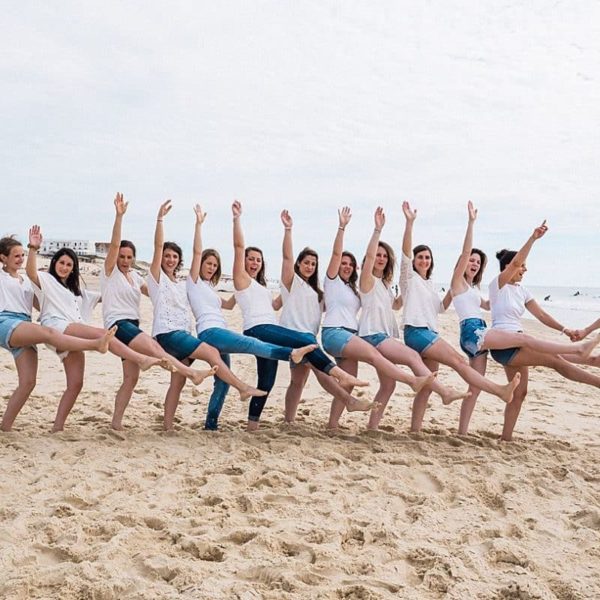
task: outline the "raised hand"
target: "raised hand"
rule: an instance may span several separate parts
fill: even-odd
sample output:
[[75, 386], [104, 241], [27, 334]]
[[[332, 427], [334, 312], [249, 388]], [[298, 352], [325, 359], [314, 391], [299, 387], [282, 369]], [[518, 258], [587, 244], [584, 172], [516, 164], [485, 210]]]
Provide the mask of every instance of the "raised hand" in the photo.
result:
[[293, 220], [288, 210], [283, 210], [281, 213], [280, 217], [285, 229], [291, 229], [293, 225]]
[[114, 200], [115, 211], [117, 216], [123, 216], [126, 212], [128, 206], [128, 202], [124, 201], [123, 193], [117, 193]]
[[242, 204], [237, 200], [235, 200], [232, 204], [232, 211], [233, 217], [234, 219], [239, 218], [242, 214]]
[[417, 215], [417, 210], [415, 209], [411, 209], [410, 204], [406, 201], [405, 200], [402, 204], [402, 209], [407, 222], [412, 222], [416, 219]]
[[43, 242], [43, 238], [40, 227], [39, 225], [33, 225], [29, 231], [29, 244], [36, 248], [40, 248]]
[[344, 206], [342, 209], [338, 209], [339, 227], [343, 229], [350, 222], [352, 215], [351, 210], [348, 206]]
[[470, 200], [468, 203], [468, 214], [469, 222], [473, 223], [476, 219], [478, 214], [478, 209], [474, 208], [473, 204]]
[[162, 204], [161, 205], [158, 212], [158, 219], [161, 220], [168, 214], [172, 207], [172, 202], [171, 200], [167, 200]]
[[382, 229], [385, 224], [385, 215], [384, 211], [382, 207], [377, 207], [374, 214], [375, 229], [381, 232]]
[[201, 225], [204, 221], [207, 215], [208, 214], [204, 212], [199, 204], [194, 205], [194, 210], [196, 217], [196, 223]]
[[539, 239], [545, 235], [545, 234], [548, 230], [548, 228], [546, 224], [546, 220], [544, 220], [540, 226], [535, 229], [534, 230], [532, 236], [535, 240]]

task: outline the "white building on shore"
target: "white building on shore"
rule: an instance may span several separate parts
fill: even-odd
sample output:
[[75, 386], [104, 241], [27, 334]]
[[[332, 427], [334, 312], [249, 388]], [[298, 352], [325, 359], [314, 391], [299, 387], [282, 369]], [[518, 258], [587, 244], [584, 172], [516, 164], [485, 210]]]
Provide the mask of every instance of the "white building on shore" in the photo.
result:
[[64, 247], [68, 248], [74, 251], [76, 255], [85, 258], [92, 258], [96, 257], [105, 258], [107, 254], [109, 242], [96, 242], [88, 240], [60, 239], [56, 240], [49, 239], [43, 241], [39, 253], [44, 256], [51, 256], [58, 250]]

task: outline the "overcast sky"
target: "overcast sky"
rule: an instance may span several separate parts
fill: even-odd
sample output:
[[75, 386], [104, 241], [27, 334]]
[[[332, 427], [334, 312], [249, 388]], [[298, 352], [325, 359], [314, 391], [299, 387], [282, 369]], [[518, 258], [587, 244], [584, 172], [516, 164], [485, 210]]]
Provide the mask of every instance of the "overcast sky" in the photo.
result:
[[[230, 201], [242, 200], [247, 242], [264, 247], [271, 277], [279, 276], [282, 208], [288, 208], [295, 219], [295, 250], [309, 244], [320, 251], [326, 263], [337, 220], [336, 208], [349, 203], [355, 215], [347, 234], [347, 246], [361, 257], [371, 231], [373, 208], [383, 204], [389, 217], [383, 237], [399, 251], [403, 225], [400, 202], [408, 198], [419, 211], [414, 242], [431, 244], [436, 262], [435, 280], [447, 282], [463, 237], [467, 199], [481, 207], [475, 242], [490, 254], [503, 247], [517, 248], [545, 217], [551, 229], [530, 255], [528, 283], [600, 286], [600, 80], [600, 3], [594, 0], [565, 2], [427, 1], [246, 1], [220, 2], [5, 2], [0, 50], [2, 156], [0, 174], [3, 190], [0, 232], [25, 236], [30, 223], [41, 224], [46, 238], [109, 239], [115, 191], [122, 191], [131, 203], [123, 233], [138, 244], [140, 258], [149, 258], [155, 215], [161, 201], [172, 197], [175, 207], [165, 222], [167, 238], [179, 242], [189, 255], [193, 226], [192, 203], [201, 202], [208, 212], [204, 241], [222, 251], [225, 272], [231, 269]], [[494, 260], [485, 281], [497, 272]]]

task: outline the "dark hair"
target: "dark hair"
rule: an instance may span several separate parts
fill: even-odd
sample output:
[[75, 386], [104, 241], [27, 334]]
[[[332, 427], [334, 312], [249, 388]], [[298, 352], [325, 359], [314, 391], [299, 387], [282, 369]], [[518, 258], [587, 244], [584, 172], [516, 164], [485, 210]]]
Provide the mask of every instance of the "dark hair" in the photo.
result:
[[354, 294], [358, 296], [357, 282], [358, 278], [358, 274], [357, 261], [355, 256], [351, 252], [347, 251], [342, 251], [342, 258], [347, 256], [350, 260], [353, 267], [353, 271], [346, 283], [352, 290]]
[[133, 254], [134, 258], [136, 257], [136, 247], [133, 242], [132, 242], [128, 240], [121, 240], [119, 248], [127, 248], [131, 249]]
[[496, 257], [499, 261], [500, 265], [500, 271], [503, 271], [511, 262], [518, 252], [506, 249], [502, 249], [496, 253]]
[[393, 278], [396, 262], [395, 253], [391, 246], [385, 242], [379, 240], [378, 247], [384, 248], [387, 253], [388, 257], [388, 261], [384, 269], [382, 279], [383, 283], [387, 285], [391, 284]]
[[217, 285], [221, 277], [221, 259], [219, 253], [214, 249], [204, 249], [201, 256], [201, 262], [200, 266], [201, 268], [203, 263], [208, 257], [213, 257], [217, 260], [218, 265], [217, 269], [211, 278], [209, 282], [213, 285]]
[[245, 250], [245, 257], [247, 257], [250, 252], [256, 252], [260, 254], [262, 261], [262, 265], [256, 276], [256, 281], [265, 288], [267, 284], [265, 274], [265, 269], [266, 267], [262, 250], [257, 247], [253, 246], [248, 246]]
[[[81, 296], [79, 262], [77, 256], [73, 250], [69, 248], [64, 247], [55, 252], [51, 259], [48, 271], [59, 283], [71, 291], [75, 296]], [[67, 278], [65, 282], [63, 282], [56, 272], [56, 264], [61, 257], [66, 256], [71, 259], [73, 263], [73, 267], [72, 271]]]
[[479, 286], [481, 282], [485, 268], [487, 264], [487, 255], [481, 250], [477, 248], [472, 248], [471, 255], [476, 254], [480, 257], [480, 267], [473, 279], [473, 285]]
[[175, 275], [179, 271], [183, 263], [183, 253], [181, 247], [177, 243], [168, 241], [163, 243], [163, 252], [168, 249], [172, 250], [178, 254], [179, 260], [177, 265], [174, 270]]
[[4, 255], [4, 256], [8, 257], [12, 249], [12, 248], [22, 246], [22, 243], [17, 240], [14, 236], [5, 236], [0, 239], [0, 255]]
[[429, 246], [423, 244], [413, 247], [413, 270], [416, 271], [414, 264], [414, 259], [418, 253], [425, 251], [429, 252], [431, 257], [431, 261], [430, 266], [427, 271], [425, 279], [430, 279], [434, 266], [433, 254]]
[[299, 254], [294, 264], [294, 272], [301, 277], [299, 265], [304, 259], [305, 257], [310, 256], [314, 257], [316, 261], [316, 267], [313, 273], [309, 278], [305, 280], [317, 294], [319, 303], [321, 302], [323, 297], [323, 290], [319, 287], [318, 268], [318, 255], [315, 251], [308, 247], [305, 247]]

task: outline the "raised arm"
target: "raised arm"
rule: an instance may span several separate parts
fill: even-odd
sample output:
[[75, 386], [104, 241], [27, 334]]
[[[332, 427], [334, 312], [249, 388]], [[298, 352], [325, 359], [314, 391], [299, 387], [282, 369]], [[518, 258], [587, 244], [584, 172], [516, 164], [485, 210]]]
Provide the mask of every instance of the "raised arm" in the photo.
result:
[[539, 305], [533, 298], [525, 304], [527, 309], [535, 318], [548, 327], [570, 336], [572, 332], [564, 326], [542, 308]]
[[194, 206], [195, 218], [195, 227], [193, 245], [193, 256], [189, 274], [194, 283], [196, 283], [200, 274], [202, 250], [201, 227], [206, 217], [206, 213], [202, 211], [201, 205], [197, 204]]
[[150, 267], [150, 271], [154, 280], [158, 283], [160, 279], [162, 257], [164, 240], [163, 219], [168, 214], [172, 207], [171, 200], [167, 200], [160, 206], [157, 217], [154, 238], [154, 250], [152, 262]]
[[408, 202], [404, 201], [402, 204], [402, 208], [405, 218], [405, 227], [403, 237], [402, 250], [404, 255], [410, 258], [412, 250], [412, 235], [413, 225], [417, 215], [417, 210], [411, 208]]
[[509, 282], [517, 271], [518, 271], [526, 260], [535, 241], [544, 236], [548, 229], [545, 219], [540, 226], [534, 229], [532, 234], [522, 248], [517, 253], [512, 260], [500, 274], [498, 279], [499, 287], [501, 288]]
[[43, 237], [39, 225], [33, 225], [29, 231], [28, 253], [26, 265], [26, 273], [28, 277], [39, 289], [40, 285], [37, 268], [37, 252], [41, 246], [43, 241]]
[[474, 225], [478, 212], [474, 207], [470, 200], [468, 203], [468, 222], [463, 243], [462, 251], [460, 255], [454, 270], [451, 282], [451, 293], [456, 295], [466, 290], [466, 284], [464, 278], [464, 273], [469, 263], [473, 245], [473, 233]]
[[375, 226], [371, 238], [367, 247], [365, 258], [361, 271], [359, 282], [360, 290], [364, 293], [368, 292], [373, 288], [375, 281], [372, 273], [374, 266], [381, 232], [385, 224], [385, 215], [382, 207], [377, 207], [374, 214], [374, 222]]
[[282, 259], [281, 282], [289, 292], [290, 292], [294, 277], [294, 264], [292, 236], [293, 219], [287, 210], [283, 210], [281, 213], [281, 220], [284, 227], [284, 233], [282, 245]]
[[248, 288], [251, 282], [251, 278], [245, 270], [245, 242], [240, 220], [242, 213], [242, 204], [237, 200], [232, 203], [233, 227], [234, 261], [233, 274], [234, 288], [239, 291]]
[[117, 193], [114, 200], [115, 212], [115, 218], [113, 226], [110, 244], [106, 259], [104, 265], [105, 275], [110, 276], [116, 265], [120, 247], [122, 223], [123, 218], [128, 206], [128, 202], [125, 202], [122, 193]]
[[331, 257], [327, 270], [327, 277], [330, 279], [334, 279], [338, 274], [342, 258], [344, 234], [346, 226], [350, 222], [352, 215], [350, 208], [346, 206], [341, 209], [338, 209], [338, 227], [334, 241]]

